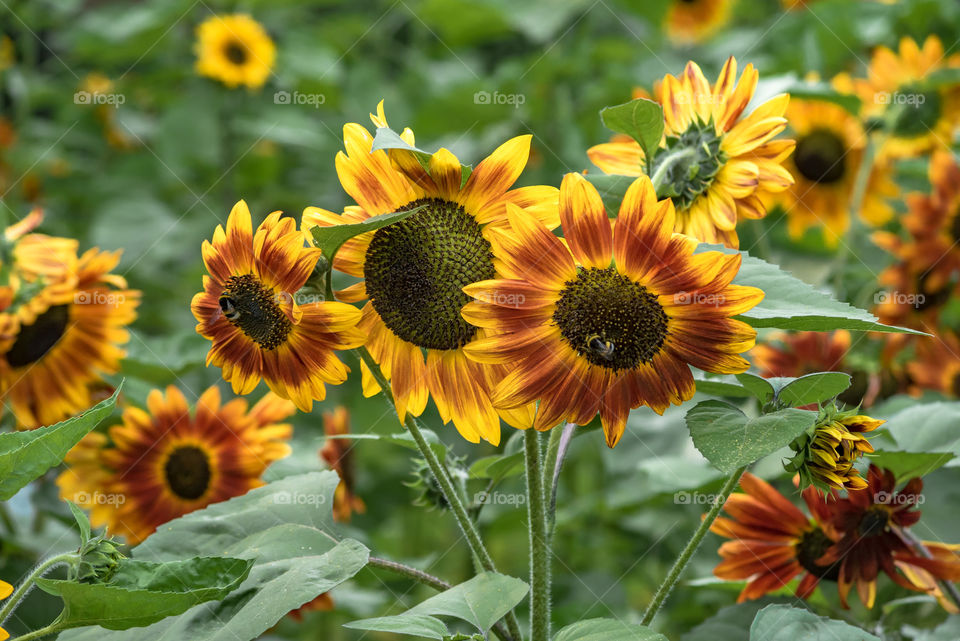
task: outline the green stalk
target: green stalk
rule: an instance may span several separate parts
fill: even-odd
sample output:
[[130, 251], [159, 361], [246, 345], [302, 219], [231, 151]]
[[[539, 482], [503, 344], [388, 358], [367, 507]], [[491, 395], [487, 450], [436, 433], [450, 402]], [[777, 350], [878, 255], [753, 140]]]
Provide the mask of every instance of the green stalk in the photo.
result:
[[549, 545], [547, 532], [546, 511], [539, 433], [531, 428], [524, 432], [529, 530], [531, 577], [531, 641], [548, 641], [550, 634], [550, 580]]
[[4, 606], [0, 611], [0, 626], [6, 621], [23, 598], [32, 587], [37, 579], [54, 566], [65, 563], [74, 565], [80, 560], [76, 553], [70, 552], [53, 557], [39, 564], [23, 581], [16, 589], [6, 602]]
[[[856, 238], [858, 233], [862, 230], [863, 226], [860, 221], [860, 213], [873, 167], [874, 158], [878, 142], [868, 135], [867, 140], [852, 192], [849, 206], [850, 228], [849, 238]], [[833, 287], [835, 294], [839, 297], [846, 265], [852, 250], [849, 243], [841, 242], [832, 271], [833, 275]]]
[[[482, 540], [475, 524], [470, 518], [461, 497], [439, 459], [426, 440], [415, 417], [408, 412], [404, 419], [404, 423], [431, 470], [460, 528], [464, 535], [477, 563], [484, 571], [495, 572], [496, 568]], [[392, 395], [389, 381], [384, 377], [377, 364], [366, 348], [362, 347], [355, 350], [360, 358], [364, 362], [379, 385], [384, 396], [395, 411], [396, 405]], [[521, 641], [519, 625], [515, 616], [511, 611], [505, 618], [509, 632], [516, 641]]]
[[57, 620], [49, 625], [35, 631], [27, 633], [16, 638], [14, 641], [31, 641], [42, 638], [49, 635], [55, 634], [63, 629]]
[[719, 515], [727, 499], [737, 485], [747, 466], [743, 466], [734, 472], [725, 482], [715, 500], [691, 538], [670, 570], [667, 576], [658, 588], [651, 603], [645, 613], [640, 625], [649, 625], [678, 581], [683, 571], [694, 555], [711, 526]]
[[695, 154], [696, 149], [685, 147], [669, 153], [664, 158], [659, 166], [651, 177], [651, 181], [656, 192], [660, 195], [660, 188], [667, 172], [678, 162]]

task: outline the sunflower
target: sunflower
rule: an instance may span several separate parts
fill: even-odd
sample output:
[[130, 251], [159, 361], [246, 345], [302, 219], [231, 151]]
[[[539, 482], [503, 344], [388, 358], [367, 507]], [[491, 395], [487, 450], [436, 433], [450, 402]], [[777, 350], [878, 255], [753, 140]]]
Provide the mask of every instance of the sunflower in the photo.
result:
[[[13, 586], [10, 584], [0, 580], [0, 600], [3, 600], [11, 596], [13, 592]], [[0, 626], [0, 641], [4, 641], [9, 638], [9, 633]]]
[[[332, 470], [336, 471], [340, 478], [340, 482], [335, 490], [333, 512], [334, 520], [341, 522], [349, 522], [353, 512], [364, 513], [366, 509], [364, 502], [354, 494], [354, 472], [352, 447], [349, 440], [340, 438], [328, 438], [320, 451], [320, 456]], [[344, 407], [340, 406], [331, 412], [323, 412], [324, 434], [329, 437], [349, 435], [350, 431], [348, 410]]]
[[752, 65], [747, 65], [737, 82], [737, 62], [732, 56], [726, 62], [715, 85], [711, 86], [696, 63], [689, 61], [680, 79], [668, 74], [655, 92], [664, 109], [665, 129], [660, 149], [648, 167], [639, 144], [632, 140], [599, 144], [587, 150], [591, 161], [604, 172], [632, 176], [660, 174], [665, 177], [658, 191], [671, 197], [676, 209], [675, 230], [706, 242], [721, 242], [731, 247], [738, 247], [736, 227], [739, 218], [757, 219], [766, 216], [765, 196], [786, 190], [795, 181], [782, 163], [795, 147], [793, 140], [772, 140], [786, 125], [785, 113], [790, 96], [784, 94], [771, 98], [744, 117], [744, 111], [754, 95], [759, 75]]
[[[358, 123], [344, 126], [344, 151], [337, 154], [336, 166], [340, 182], [357, 206], [348, 206], [342, 215], [310, 206], [304, 211], [302, 228], [358, 223], [379, 214], [422, 207], [417, 213], [386, 227], [351, 238], [338, 252], [332, 265], [338, 270], [364, 280], [337, 293], [344, 301], [366, 301], [360, 326], [369, 337], [366, 346], [390, 383], [401, 420], [409, 413], [420, 416], [431, 395], [444, 422], [451, 422], [467, 441], [500, 443], [500, 418], [517, 428], [528, 427], [532, 419], [532, 407], [497, 411], [489, 399], [490, 390], [508, 372], [505, 365], [486, 366], [467, 359], [464, 349], [486, 334], [460, 316], [460, 308], [470, 299], [461, 290], [465, 285], [496, 277], [502, 242], [495, 231], [507, 229], [506, 204], [524, 206], [521, 216], [554, 228], [558, 223], [556, 187], [538, 186], [510, 189], [527, 164], [531, 135], [519, 136], [501, 145], [466, 176], [457, 157], [444, 148], [431, 155], [425, 169], [412, 152], [372, 150], [373, 136]], [[363, 365], [364, 394], [374, 395], [380, 388]], [[387, 127], [382, 101], [371, 118], [376, 127]], [[412, 146], [414, 137], [408, 128], [402, 136]]]
[[703, 42], [729, 21], [732, 0], [672, 0], [667, 10], [665, 23], [667, 34], [675, 43], [690, 44]]
[[867, 477], [867, 488], [850, 492], [830, 505], [830, 523], [840, 535], [839, 540], [824, 553], [822, 563], [839, 563], [838, 587], [841, 603], [848, 608], [847, 598], [850, 590], [855, 584], [861, 603], [872, 609], [875, 600], [878, 573], [882, 570], [897, 584], [911, 590], [930, 591], [930, 584], [926, 577], [951, 581], [960, 580], [960, 559], [955, 552], [956, 546], [927, 542], [922, 542], [933, 558], [925, 558], [917, 555], [903, 532], [918, 522], [922, 513], [915, 507], [922, 502], [922, 479], [912, 478], [900, 491], [896, 491], [896, 481], [893, 473], [871, 464]]
[[747, 581], [738, 598], [738, 602], [760, 598], [787, 585], [796, 577], [802, 577], [795, 590], [796, 597], [806, 599], [812, 594], [821, 580], [837, 581], [839, 568], [836, 563], [822, 564], [820, 559], [838, 536], [829, 522], [827, 503], [812, 487], [801, 494], [813, 518], [809, 518], [790, 501], [769, 484], [746, 472], [739, 481], [744, 492], [731, 495], [724, 504], [724, 509], [732, 518], [720, 517], [712, 524], [711, 531], [732, 540], [723, 543], [718, 551], [723, 560], [714, 568], [714, 575], [721, 579]]
[[164, 394], [154, 389], [147, 398], [147, 411], [132, 407], [124, 409], [122, 424], [109, 428], [109, 436], [96, 432], [87, 436], [65, 458], [68, 468], [57, 479], [61, 497], [89, 508], [94, 527], [107, 525], [112, 533], [124, 535], [131, 544], [141, 541], [164, 523], [210, 504], [245, 494], [249, 490], [262, 485], [261, 476], [271, 462], [289, 455], [292, 426], [280, 422], [295, 413], [294, 404], [269, 393], [248, 411], [247, 400], [238, 398], [222, 404], [219, 390], [212, 386], [201, 395], [192, 414], [180, 390], [170, 385]]
[[560, 189], [560, 214], [566, 243], [512, 205], [509, 210], [512, 232], [501, 239], [507, 250], [503, 257], [507, 278], [487, 280], [463, 288], [475, 299], [462, 312], [467, 321], [491, 333], [464, 348], [470, 357], [480, 362], [510, 366], [510, 374], [497, 386], [493, 397], [495, 405], [510, 408], [540, 400], [534, 427], [544, 431], [565, 420], [584, 426], [599, 412], [608, 446], [613, 447], [622, 435], [629, 410], [645, 404], [659, 413], [694, 396], [695, 386], [688, 364], [713, 373], [744, 372], [750, 364], [739, 355], [753, 346], [756, 331], [732, 317], [753, 308], [764, 296], [759, 289], [730, 284], [740, 267], [741, 255], [712, 252], [695, 253], [696, 240], [672, 233], [675, 211], [669, 198], [658, 202], [650, 178], [640, 177], [628, 188], [615, 223], [609, 220], [598, 191], [579, 174], [566, 174]]
[[[787, 161], [787, 168], [797, 180], [790, 188], [769, 198], [770, 202], [782, 205], [786, 211], [789, 233], [794, 238], [800, 238], [809, 227], [822, 226], [824, 239], [828, 246], [835, 247], [850, 225], [849, 209], [867, 138], [860, 121], [839, 105], [822, 101], [793, 99], [787, 109], [786, 117], [797, 140], [795, 149]], [[864, 221], [873, 226], [885, 224], [892, 218], [894, 212], [887, 200], [898, 196], [897, 184], [892, 180], [892, 166], [890, 162], [877, 162], [872, 169], [859, 214]]]
[[960, 67], [960, 54], [946, 55], [942, 43], [936, 35], [929, 35], [920, 48], [915, 40], [905, 37], [900, 41], [898, 52], [882, 46], [873, 51], [866, 78], [854, 80], [856, 92], [862, 100], [864, 118], [881, 118], [886, 121], [889, 135], [881, 147], [881, 156], [898, 158], [915, 156], [936, 148], [948, 147], [953, 137], [953, 131], [960, 119], [960, 87], [953, 85], [938, 87], [924, 86], [933, 73], [943, 69]]
[[[54, 238], [43, 258], [44, 236], [29, 235], [20, 240], [14, 250], [14, 280], [19, 280], [17, 295], [26, 298], [0, 312], [0, 325], [5, 330], [0, 342], [0, 389], [19, 426], [29, 428], [56, 423], [90, 406], [92, 387], [106, 374], [117, 373], [124, 350], [120, 347], [130, 339], [126, 326], [135, 321], [140, 292], [128, 289], [124, 278], [110, 273], [119, 262], [121, 252], [102, 252], [94, 247], [79, 257], [57, 248], [73, 247], [74, 240]], [[28, 247], [37, 249], [36, 258], [26, 258], [32, 254]], [[70, 272], [56, 273], [64, 265], [69, 266]]]
[[801, 489], [813, 486], [825, 494], [831, 491], [856, 490], [864, 488], [867, 484], [854, 465], [861, 456], [874, 451], [865, 434], [874, 430], [885, 422], [853, 411], [839, 412], [834, 404], [830, 404], [823, 409], [812, 431], [797, 438], [791, 445], [796, 454], [785, 467], [789, 471], [799, 473], [799, 482]]
[[845, 359], [851, 343], [851, 336], [845, 329], [832, 332], [777, 332], [772, 334], [762, 343], [753, 348], [750, 354], [762, 377], [799, 377], [807, 374], [824, 371], [845, 371]]
[[243, 85], [251, 89], [260, 88], [266, 81], [272, 71], [276, 54], [275, 45], [261, 24], [248, 15], [242, 14], [214, 15], [198, 26], [196, 49], [197, 56], [196, 73], [218, 80], [228, 87], [233, 88]]
[[916, 342], [915, 356], [906, 365], [912, 384], [912, 391], [918, 395], [925, 389], [938, 391], [949, 397], [960, 398], [960, 338], [952, 330], [944, 330], [929, 339]]
[[320, 255], [320, 250], [304, 247], [303, 238], [292, 218], [282, 218], [280, 212], [271, 213], [253, 234], [250, 211], [245, 202], [240, 200], [230, 213], [225, 230], [218, 225], [212, 240], [203, 242], [203, 258], [210, 275], [203, 277], [204, 291], [195, 295], [192, 302], [192, 311], [198, 322], [196, 331], [213, 342], [206, 362], [221, 367], [224, 379], [232, 383], [234, 394], [250, 393], [262, 378], [277, 395], [291, 399], [302, 411], [310, 411], [314, 400], [324, 400], [326, 383], [338, 384], [346, 380], [348, 369], [333, 352], [363, 344], [364, 334], [356, 328], [361, 316], [354, 306], [332, 301], [305, 300], [298, 293], [311, 275]]

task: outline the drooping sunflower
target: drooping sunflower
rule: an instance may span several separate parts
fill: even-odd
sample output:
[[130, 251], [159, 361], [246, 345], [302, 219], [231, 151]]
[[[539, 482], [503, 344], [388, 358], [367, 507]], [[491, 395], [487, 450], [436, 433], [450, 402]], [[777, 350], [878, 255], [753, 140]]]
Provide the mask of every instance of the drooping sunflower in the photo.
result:
[[164, 393], [154, 389], [147, 398], [147, 411], [132, 406], [124, 410], [122, 424], [110, 428], [108, 434], [90, 433], [64, 459], [68, 467], [57, 479], [61, 496], [90, 510], [94, 527], [107, 526], [112, 533], [125, 536], [131, 544], [141, 541], [166, 522], [210, 504], [245, 494], [249, 490], [262, 485], [260, 478], [270, 463], [289, 455], [292, 426], [281, 422], [295, 412], [293, 403], [269, 393], [249, 410], [246, 399], [238, 398], [222, 404], [218, 388], [210, 387], [199, 398], [193, 414], [180, 390], [170, 385]]
[[699, 43], [711, 36], [729, 21], [732, 0], [672, 0], [667, 9], [665, 22], [666, 32], [672, 41], [683, 44]]
[[[0, 392], [20, 427], [31, 428], [54, 423], [86, 409], [91, 403], [91, 389], [104, 375], [117, 373], [121, 359], [125, 353], [121, 346], [130, 340], [127, 326], [135, 320], [141, 292], [128, 289], [125, 279], [111, 272], [119, 262], [121, 252], [102, 252], [94, 247], [79, 257], [58, 253], [57, 245], [71, 246], [72, 242], [50, 244], [46, 258], [26, 259], [32, 253], [25, 248], [34, 245], [40, 255], [43, 251], [43, 239], [31, 234], [20, 240], [26, 246], [14, 249], [15, 263], [24, 265], [18, 293], [25, 299], [0, 312], [0, 326], [5, 328], [5, 336], [0, 337]], [[72, 266], [72, 272], [56, 275], [62, 260]], [[35, 270], [42, 276], [33, 281], [31, 274]]]
[[946, 55], [942, 43], [936, 35], [929, 35], [920, 48], [913, 38], [903, 37], [896, 52], [882, 45], [873, 52], [867, 73], [867, 78], [854, 80], [856, 92], [862, 100], [864, 118], [881, 118], [887, 122], [889, 133], [880, 151], [882, 156], [899, 158], [915, 156], [936, 148], [947, 148], [951, 142], [954, 129], [960, 121], [960, 87], [954, 84], [939, 87], [925, 86], [931, 74], [942, 69], [960, 67], [960, 54]]
[[[3, 600], [11, 596], [13, 592], [13, 586], [10, 584], [0, 580], [0, 600]], [[9, 633], [0, 626], [0, 641], [4, 641], [9, 638]]]
[[731, 56], [724, 65], [717, 82], [711, 86], [698, 66], [691, 60], [680, 78], [667, 74], [654, 93], [664, 109], [665, 125], [664, 138], [652, 163], [647, 163], [639, 144], [634, 141], [621, 141], [596, 145], [587, 151], [592, 162], [606, 173], [637, 176], [645, 173], [653, 177], [660, 170], [664, 178], [659, 189], [662, 196], [670, 196], [676, 209], [675, 230], [706, 242], [723, 243], [730, 247], [739, 247], [736, 225], [741, 218], [756, 219], [766, 216], [765, 196], [786, 190], [794, 182], [790, 173], [782, 164], [794, 148], [794, 140], [774, 139], [786, 126], [785, 112], [790, 98], [784, 93], [757, 106], [748, 116], [744, 112], [755, 91], [759, 75], [750, 63], [737, 81], [737, 62]]
[[[341, 522], [349, 522], [353, 512], [365, 513], [366, 507], [362, 499], [354, 494], [354, 471], [352, 446], [350, 440], [337, 438], [328, 438], [320, 451], [320, 456], [332, 470], [336, 471], [340, 479], [334, 495], [333, 515], [335, 520]], [[327, 437], [343, 436], [350, 434], [349, 413], [345, 407], [339, 405], [335, 410], [323, 413], [324, 433]]]
[[[488, 397], [492, 388], [508, 371], [504, 365], [487, 366], [468, 360], [463, 350], [486, 333], [460, 316], [460, 309], [470, 299], [462, 290], [463, 286], [497, 276], [501, 242], [495, 230], [507, 228], [506, 205], [523, 206], [522, 216], [554, 227], [558, 224], [556, 187], [536, 186], [511, 189], [527, 163], [531, 136], [519, 136], [505, 142], [466, 176], [457, 157], [444, 148], [431, 155], [427, 170], [412, 152], [372, 150], [373, 136], [362, 126], [352, 122], [344, 127], [344, 151], [337, 154], [336, 167], [343, 188], [357, 204], [338, 214], [312, 206], [304, 211], [302, 228], [356, 223], [382, 213], [424, 208], [397, 223], [354, 237], [343, 245], [332, 262], [335, 269], [364, 280], [338, 293], [341, 299], [353, 302], [366, 301], [360, 326], [369, 337], [365, 345], [390, 383], [401, 419], [408, 413], [419, 416], [432, 396], [444, 422], [451, 422], [467, 441], [500, 443], [500, 418], [517, 428], [529, 427], [533, 408], [496, 410]], [[364, 393], [370, 396], [380, 390], [364, 364]], [[387, 127], [382, 101], [371, 118], [376, 127]], [[401, 136], [413, 146], [414, 136], [408, 128]]]
[[669, 199], [658, 201], [649, 177], [636, 179], [625, 194], [616, 222], [609, 220], [598, 191], [579, 174], [566, 174], [560, 189], [560, 210], [565, 242], [514, 206], [508, 208], [512, 231], [501, 238], [507, 250], [503, 256], [505, 278], [482, 281], [463, 288], [475, 299], [462, 312], [467, 321], [491, 333], [464, 348], [468, 355], [479, 362], [510, 366], [510, 373], [494, 390], [494, 405], [516, 408], [540, 399], [534, 426], [544, 431], [566, 420], [583, 426], [599, 412], [608, 446], [613, 447], [622, 436], [629, 410], [645, 404], [659, 413], [692, 397], [695, 387], [689, 365], [714, 373], [743, 372], [750, 364], [739, 355], [754, 345], [755, 330], [731, 317], [749, 310], [764, 297], [760, 289], [730, 284], [741, 264], [740, 253], [695, 252], [696, 240], [674, 233], [674, 206]]
[[231, 89], [243, 85], [251, 89], [258, 89], [265, 83], [271, 72], [275, 61], [276, 51], [274, 43], [261, 24], [247, 14], [214, 15], [197, 27], [196, 68], [197, 73], [218, 80]]
[[744, 492], [732, 494], [724, 504], [724, 509], [732, 518], [718, 517], [712, 525], [711, 531], [730, 540], [721, 545], [717, 553], [724, 559], [714, 568], [714, 574], [720, 579], [748, 581], [738, 598], [738, 602], [760, 598], [787, 585], [796, 577], [802, 577], [795, 589], [797, 598], [808, 599], [822, 580], [837, 581], [840, 566], [835, 563], [822, 563], [821, 558], [839, 536], [831, 526], [826, 502], [812, 487], [801, 493], [812, 518], [808, 518], [805, 514], [771, 485], [749, 473], [745, 473], [739, 481]]
[[[791, 132], [796, 138], [796, 147], [787, 162], [787, 168], [797, 181], [788, 189], [769, 198], [770, 202], [782, 205], [786, 212], [789, 232], [793, 238], [800, 238], [809, 227], [822, 227], [824, 239], [828, 246], [835, 247], [850, 225], [850, 203], [860, 165], [863, 160], [867, 137], [859, 120], [839, 105], [822, 101], [793, 99], [786, 112]], [[891, 219], [894, 212], [888, 200], [896, 197], [899, 191], [892, 177], [892, 164], [886, 161], [874, 163], [859, 213], [862, 220], [872, 226], [882, 225]]]
[[922, 514], [915, 508], [924, 501], [922, 495], [923, 481], [914, 477], [898, 492], [894, 473], [871, 464], [867, 477], [867, 487], [853, 491], [829, 505], [829, 521], [840, 535], [838, 541], [825, 552], [821, 562], [839, 565], [838, 586], [841, 603], [847, 608], [849, 590], [855, 586], [861, 602], [869, 608], [874, 606], [878, 575], [881, 570], [897, 584], [910, 590], [931, 592], [936, 579], [954, 581], [960, 579], [960, 557], [956, 552], [958, 546], [933, 542], [922, 542], [932, 558], [921, 557], [908, 542], [904, 530], [916, 524]]
[[875, 451], [865, 434], [873, 431], [886, 421], [859, 414], [855, 410], [841, 411], [832, 403], [822, 409], [815, 425], [811, 431], [798, 437], [791, 445], [796, 454], [785, 466], [788, 471], [799, 473], [799, 488], [804, 489], [813, 486], [826, 495], [832, 491], [859, 490], [868, 485], [854, 465], [861, 456]]
[[203, 276], [204, 291], [194, 295], [191, 307], [197, 322], [196, 331], [213, 342], [206, 363], [221, 367], [224, 379], [231, 383], [235, 394], [246, 394], [252, 391], [262, 378], [276, 395], [291, 399], [302, 411], [310, 411], [314, 400], [324, 400], [326, 383], [339, 384], [346, 379], [349, 369], [333, 352], [362, 345], [366, 335], [357, 328], [361, 313], [351, 305], [333, 301], [309, 301], [301, 304], [297, 293], [310, 277], [320, 255], [320, 250], [304, 247], [303, 237], [292, 218], [282, 218], [280, 212], [271, 213], [253, 234], [250, 212], [245, 202], [240, 200], [230, 213], [226, 228], [217, 226], [212, 241], [203, 242], [203, 259], [210, 276]]

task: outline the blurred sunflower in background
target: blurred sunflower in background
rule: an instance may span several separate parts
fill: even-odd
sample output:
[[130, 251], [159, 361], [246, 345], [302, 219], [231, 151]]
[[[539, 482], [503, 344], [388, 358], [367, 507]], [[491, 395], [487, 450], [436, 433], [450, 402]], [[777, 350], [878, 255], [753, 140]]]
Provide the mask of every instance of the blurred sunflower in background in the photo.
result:
[[771, 334], [761, 343], [755, 346], [750, 352], [750, 356], [763, 377], [798, 377], [808, 374], [823, 371], [845, 371], [845, 360], [851, 344], [851, 336], [847, 330], [838, 330], [833, 332], [776, 332]]
[[679, 44], [689, 44], [698, 43], [708, 38], [721, 28], [729, 21], [733, 0], [671, 0], [667, 9], [665, 21], [666, 32], [672, 41]]
[[[341, 214], [310, 206], [303, 213], [302, 229], [357, 223], [379, 214], [423, 208], [407, 218], [383, 228], [354, 237], [344, 244], [332, 262], [335, 269], [364, 280], [337, 293], [340, 298], [354, 303], [366, 300], [360, 327], [368, 337], [366, 346], [390, 383], [401, 421], [408, 412], [418, 417], [432, 396], [444, 423], [451, 422], [467, 441], [500, 443], [500, 419], [517, 428], [529, 427], [532, 417], [532, 407], [496, 409], [490, 399], [491, 390], [507, 373], [506, 365], [485, 365], [469, 360], [464, 351], [487, 333], [462, 317], [459, 310], [469, 299], [462, 287], [496, 277], [504, 235], [495, 232], [507, 230], [507, 204], [523, 207], [521, 215], [552, 228], [558, 224], [556, 187], [536, 186], [511, 189], [527, 163], [531, 136], [519, 136], [504, 143], [466, 175], [455, 155], [443, 148], [430, 156], [428, 166], [422, 166], [413, 152], [372, 150], [373, 136], [360, 124], [350, 123], [344, 127], [344, 152], [337, 153], [336, 168], [343, 188], [356, 203]], [[363, 364], [363, 387], [366, 395], [378, 393], [379, 387]], [[371, 118], [376, 127], [387, 127], [382, 101]], [[408, 128], [401, 135], [408, 144], [414, 145], [413, 133]]]
[[196, 70], [199, 74], [219, 81], [230, 88], [245, 86], [250, 89], [261, 88], [273, 70], [276, 54], [275, 45], [261, 24], [247, 14], [213, 15], [197, 27]]
[[203, 277], [204, 291], [194, 296], [191, 306], [198, 323], [196, 331], [213, 342], [206, 362], [222, 368], [223, 379], [231, 383], [235, 394], [250, 394], [262, 378], [275, 394], [292, 400], [303, 411], [310, 411], [314, 400], [323, 400], [326, 394], [325, 383], [338, 384], [346, 380], [349, 370], [333, 351], [353, 348], [363, 344], [365, 336], [357, 327], [361, 313], [351, 305], [298, 294], [312, 274], [321, 250], [305, 247], [302, 233], [296, 229], [296, 221], [274, 212], [253, 232], [250, 211], [242, 200], [235, 205], [228, 218], [226, 229], [218, 225], [211, 241], [203, 241], [203, 259], [209, 274]]
[[[796, 147], [787, 160], [787, 168], [797, 181], [786, 190], [770, 197], [771, 204], [779, 204], [785, 209], [790, 236], [798, 240], [809, 227], [822, 227], [824, 239], [828, 246], [835, 247], [850, 227], [850, 204], [868, 138], [859, 120], [839, 105], [822, 101], [793, 99], [786, 112], [791, 134], [796, 138]], [[859, 212], [861, 219], [871, 226], [883, 225], [893, 217], [894, 211], [888, 200], [898, 196], [898, 188], [892, 177], [892, 166], [888, 161], [873, 165]]]
[[749, 114], [744, 113], [754, 94], [759, 76], [752, 64], [748, 63], [738, 81], [736, 60], [732, 57], [726, 61], [715, 84], [710, 84], [696, 63], [689, 61], [680, 79], [668, 74], [657, 89], [657, 100], [663, 105], [665, 121], [664, 141], [651, 163], [647, 163], [639, 144], [634, 141], [604, 143], [590, 148], [587, 153], [593, 163], [606, 173], [636, 176], [646, 174], [659, 179], [658, 195], [672, 198], [676, 210], [675, 230], [705, 242], [721, 243], [734, 248], [740, 246], [735, 227], [739, 219], [761, 219], [768, 212], [763, 198], [788, 189], [795, 180], [782, 164], [794, 148], [794, 140], [772, 139], [786, 128], [784, 115], [790, 98], [787, 94], [778, 95], [759, 105]]
[[923, 390], [935, 390], [949, 397], [960, 398], [960, 338], [953, 330], [946, 329], [937, 332], [935, 336], [922, 341], [917, 341], [913, 358], [906, 365], [913, 393], [919, 394]]
[[692, 397], [696, 389], [689, 365], [714, 373], [744, 372], [750, 365], [740, 354], [754, 345], [755, 330], [732, 317], [753, 308], [764, 296], [760, 289], [730, 284], [741, 264], [741, 254], [695, 253], [695, 239], [674, 234], [674, 208], [669, 198], [658, 202], [650, 178], [640, 177], [628, 188], [615, 221], [609, 219], [598, 191], [579, 174], [566, 174], [560, 189], [560, 214], [565, 242], [513, 205], [508, 209], [512, 231], [501, 235], [505, 278], [483, 281], [464, 288], [475, 299], [462, 310], [465, 319], [490, 333], [465, 347], [466, 354], [479, 362], [509, 366], [511, 371], [493, 392], [496, 406], [520, 407], [539, 399], [534, 427], [544, 431], [566, 420], [584, 426], [599, 412], [608, 446], [614, 447], [622, 436], [629, 411], [644, 404], [659, 413]]
[[106, 434], [95, 432], [88, 435], [66, 457], [67, 468], [57, 479], [61, 497], [90, 509], [93, 527], [107, 526], [111, 533], [125, 536], [131, 545], [141, 541], [163, 523], [213, 503], [241, 495], [263, 484], [260, 477], [271, 463], [290, 454], [291, 425], [282, 422], [296, 412], [294, 404], [269, 393], [248, 410], [247, 400], [237, 398], [222, 404], [219, 389], [212, 386], [201, 395], [192, 414], [181, 391], [170, 385], [164, 394], [159, 390], [152, 390], [147, 399], [147, 411], [132, 406], [123, 410], [122, 425], [112, 426]]
[[348, 438], [328, 438], [350, 435], [349, 413], [345, 407], [339, 406], [332, 410], [323, 413], [324, 434], [327, 438], [320, 452], [320, 456], [330, 468], [338, 474], [340, 481], [335, 491], [334, 497], [333, 514], [335, 520], [341, 522], [349, 522], [353, 513], [364, 513], [367, 509], [362, 499], [354, 494], [354, 470], [352, 444]]

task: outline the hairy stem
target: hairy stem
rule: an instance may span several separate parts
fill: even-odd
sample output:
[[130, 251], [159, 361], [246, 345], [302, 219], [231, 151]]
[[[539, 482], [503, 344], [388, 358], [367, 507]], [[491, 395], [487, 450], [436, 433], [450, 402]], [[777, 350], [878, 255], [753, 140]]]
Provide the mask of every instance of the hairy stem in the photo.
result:
[[71, 552], [58, 555], [40, 563], [20, 584], [6, 602], [0, 612], [0, 626], [4, 623], [33, 586], [36, 580], [53, 567], [64, 563], [72, 565], [76, 564], [80, 557], [75, 553]]
[[548, 641], [550, 634], [550, 590], [549, 545], [547, 532], [546, 509], [539, 433], [532, 428], [526, 430], [524, 434], [528, 508], [531, 576], [531, 641]]

